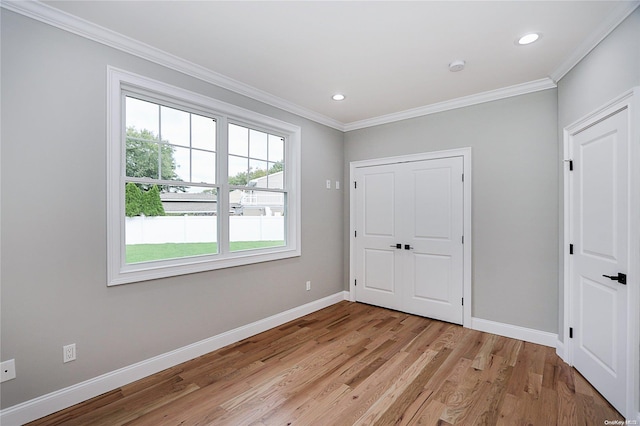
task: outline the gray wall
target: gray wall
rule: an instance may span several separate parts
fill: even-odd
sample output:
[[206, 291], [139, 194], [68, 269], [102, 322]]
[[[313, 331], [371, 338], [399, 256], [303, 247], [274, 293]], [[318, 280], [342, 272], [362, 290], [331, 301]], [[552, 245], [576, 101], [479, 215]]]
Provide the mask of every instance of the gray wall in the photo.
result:
[[[557, 106], [556, 93], [554, 89], [345, 133], [345, 177], [349, 171], [349, 162], [359, 160], [472, 146], [472, 230], [473, 236], [472, 313], [474, 317], [550, 332], [557, 332], [558, 237]], [[349, 216], [346, 210], [344, 227], [348, 230]], [[344, 244], [348, 248], [348, 236]]]
[[[4, 408], [201, 340], [343, 290], [343, 192], [324, 189], [325, 178], [343, 181], [343, 133], [339, 132], [140, 59], [2, 9], [2, 59], [1, 254], [1, 360], [16, 359], [17, 379], [2, 384], [1, 401]], [[109, 64], [287, 121], [302, 126], [302, 257], [292, 259], [106, 288], [106, 68]], [[62, 364], [62, 345], [76, 342], [78, 360]], [[312, 291], [305, 291], [305, 280], [312, 280]]]
[[[558, 82], [558, 95], [559, 155], [562, 155], [563, 145], [562, 137], [563, 129], [579, 119], [603, 106], [609, 101], [640, 84], [640, 9], [639, 7], [577, 65]], [[564, 314], [564, 288], [561, 276], [559, 291], [559, 339], [564, 342], [564, 332], [562, 325]], [[560, 237], [564, 232], [562, 219], [563, 211], [563, 184], [561, 183], [559, 188], [560, 212]], [[560, 179], [563, 183], [563, 174], [559, 171]]]
[[640, 84], [640, 7], [626, 19], [579, 63], [558, 82], [558, 122], [560, 130], [600, 107], [617, 96]]

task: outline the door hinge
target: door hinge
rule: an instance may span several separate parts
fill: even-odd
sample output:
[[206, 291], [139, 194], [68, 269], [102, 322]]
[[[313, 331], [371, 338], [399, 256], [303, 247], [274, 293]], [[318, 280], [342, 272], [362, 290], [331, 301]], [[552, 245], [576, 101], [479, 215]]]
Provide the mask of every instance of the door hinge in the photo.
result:
[[462, 305], [463, 307], [464, 305], [464, 298], [461, 299]]
[[357, 280], [354, 280], [354, 286], [357, 286]]
[[358, 188], [357, 187], [357, 181], [354, 181], [354, 189]]
[[574, 254], [574, 249], [573, 244], [570, 244], [569, 247], [569, 254], [572, 255]]
[[571, 160], [569, 160], [569, 170], [572, 171], [573, 171], [573, 161]]
[[462, 174], [462, 180], [464, 183], [464, 174]]
[[357, 237], [357, 231], [354, 231], [354, 238]]
[[461, 239], [462, 244], [464, 244], [464, 236], [462, 236]]
[[573, 338], [573, 329], [571, 326], [569, 329], [569, 338]]

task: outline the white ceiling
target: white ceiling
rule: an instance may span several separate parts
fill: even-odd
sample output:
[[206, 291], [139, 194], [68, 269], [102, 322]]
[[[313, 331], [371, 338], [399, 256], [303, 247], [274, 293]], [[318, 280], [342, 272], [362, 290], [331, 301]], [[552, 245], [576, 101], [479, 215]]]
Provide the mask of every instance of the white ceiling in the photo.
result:
[[[174, 55], [289, 103], [344, 125], [507, 87], [549, 78], [555, 82], [629, 13], [639, 2], [605, 1], [376, 1], [290, 1], [286, 2], [248, 1], [222, 2], [202, 1], [45, 1], [46, 4]], [[519, 36], [533, 31], [542, 33], [541, 39], [532, 45], [519, 46], [514, 43]], [[452, 74], [447, 65], [456, 59], [466, 60], [466, 69]], [[331, 101], [334, 92], [343, 92], [348, 98], [341, 102]]]

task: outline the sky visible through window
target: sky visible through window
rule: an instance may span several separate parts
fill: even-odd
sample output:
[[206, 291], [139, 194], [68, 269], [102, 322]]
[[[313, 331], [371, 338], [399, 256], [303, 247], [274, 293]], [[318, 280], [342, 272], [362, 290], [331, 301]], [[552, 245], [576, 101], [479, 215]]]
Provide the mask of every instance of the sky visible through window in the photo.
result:
[[276, 189], [284, 189], [282, 185], [282, 179], [270, 179], [271, 175], [282, 171], [284, 167], [284, 138], [233, 124], [229, 124], [229, 155], [228, 164], [230, 183], [237, 183], [233, 178], [246, 173], [248, 181], [267, 175], [266, 184], [261, 187]]
[[[187, 182], [212, 184], [216, 184], [216, 121], [210, 118], [195, 114], [137, 99], [130, 97], [126, 97], [126, 126], [140, 132], [147, 129], [156, 141], [170, 144], [175, 168], [175, 180]], [[149, 176], [155, 178], [160, 178], [155, 176]]]

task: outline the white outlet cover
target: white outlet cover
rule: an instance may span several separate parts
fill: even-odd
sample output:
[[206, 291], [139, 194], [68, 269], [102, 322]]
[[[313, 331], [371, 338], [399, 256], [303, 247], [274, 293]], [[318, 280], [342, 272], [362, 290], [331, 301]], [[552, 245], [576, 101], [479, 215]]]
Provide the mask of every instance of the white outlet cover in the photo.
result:
[[336, 181], [335, 186], [336, 190], [339, 190], [340, 188], [340, 182], [338, 181]]
[[76, 358], [76, 347], [75, 342], [74, 344], [70, 344], [65, 346], [63, 346], [63, 363], [68, 363], [66, 362], [74, 361]]
[[326, 181], [326, 189], [331, 189], [331, 181], [332, 180], [328, 179]]
[[0, 363], [0, 383], [10, 380], [15, 379], [16, 377], [15, 361], [16, 360], [13, 359]]

